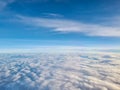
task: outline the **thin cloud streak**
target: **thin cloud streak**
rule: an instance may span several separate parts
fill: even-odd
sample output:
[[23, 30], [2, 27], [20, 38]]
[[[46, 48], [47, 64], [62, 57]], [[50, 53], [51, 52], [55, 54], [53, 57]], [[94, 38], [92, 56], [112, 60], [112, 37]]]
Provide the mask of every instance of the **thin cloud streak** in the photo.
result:
[[53, 17], [57, 18], [58, 16], [58, 18], [65, 17], [63, 15], [55, 13], [42, 13], [44, 16], [49, 17]]
[[78, 33], [82, 33], [88, 36], [94, 36], [109, 37], [120, 37], [120, 29], [119, 27], [107, 26], [96, 24], [92, 24], [80, 22], [69, 20], [62, 19], [58, 19], [42, 18], [27, 17], [23, 16], [17, 16], [18, 21], [24, 24], [36, 27], [42, 27], [49, 28], [55, 31], [60, 32], [69, 32], [67, 33], [73, 32]]

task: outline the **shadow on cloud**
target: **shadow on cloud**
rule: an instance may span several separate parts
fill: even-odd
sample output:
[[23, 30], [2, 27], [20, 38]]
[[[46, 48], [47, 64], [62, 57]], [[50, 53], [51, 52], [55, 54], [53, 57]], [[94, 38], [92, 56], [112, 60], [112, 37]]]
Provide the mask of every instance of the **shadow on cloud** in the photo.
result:
[[63, 54], [59, 53], [53, 54], [55, 53], [45, 53], [29, 54], [25, 53], [27, 54], [0, 54], [0, 90], [119, 90], [120, 88], [120, 69], [119, 71], [120, 65], [120, 55], [118, 54], [108, 54], [80, 53], [65, 53]]

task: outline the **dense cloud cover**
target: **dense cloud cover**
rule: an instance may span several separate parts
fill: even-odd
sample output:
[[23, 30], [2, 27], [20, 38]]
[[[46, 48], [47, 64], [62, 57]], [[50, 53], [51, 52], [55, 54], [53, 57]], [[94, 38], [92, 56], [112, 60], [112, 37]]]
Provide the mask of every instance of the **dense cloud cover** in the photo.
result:
[[0, 90], [120, 90], [120, 55], [118, 54], [106, 54], [80, 53], [66, 53], [62, 54], [60, 53], [56, 54], [52, 53], [38, 53], [36, 54], [0, 54]]

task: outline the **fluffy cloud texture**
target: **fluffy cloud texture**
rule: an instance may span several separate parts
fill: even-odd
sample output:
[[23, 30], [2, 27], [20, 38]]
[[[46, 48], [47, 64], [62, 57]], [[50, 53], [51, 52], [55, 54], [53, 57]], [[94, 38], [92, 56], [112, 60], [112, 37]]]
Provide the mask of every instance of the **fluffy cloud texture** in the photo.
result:
[[85, 54], [77, 53], [68, 53], [64, 54], [58, 53], [59, 54], [49, 53], [40, 53], [38, 54], [0, 54], [0, 90], [120, 90], [120, 55], [118, 54], [93, 54], [83, 53]]
[[18, 21], [27, 25], [29, 25], [37, 27], [41, 27], [50, 28], [55, 31], [62, 32], [77, 32], [82, 33], [89, 36], [97, 36], [112, 37], [120, 37], [120, 27], [116, 27], [107, 25], [106, 27], [106, 25], [92, 24], [80, 22], [69, 20], [61, 19], [57, 19], [41, 18], [27, 17], [21, 16], [16, 16], [18, 17]]

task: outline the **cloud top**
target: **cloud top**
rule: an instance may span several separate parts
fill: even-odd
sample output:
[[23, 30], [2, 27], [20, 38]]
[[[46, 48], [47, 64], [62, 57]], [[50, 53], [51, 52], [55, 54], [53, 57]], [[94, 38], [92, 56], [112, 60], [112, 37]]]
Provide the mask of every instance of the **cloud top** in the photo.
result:
[[58, 53], [54, 54], [50, 53], [40, 53], [38, 54], [0, 54], [0, 89], [3, 90], [52, 90], [119, 90], [120, 88], [120, 69], [119, 71], [120, 65], [120, 55], [118, 54], [100, 54], [80, 53], [63, 53], [65, 54]]

